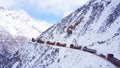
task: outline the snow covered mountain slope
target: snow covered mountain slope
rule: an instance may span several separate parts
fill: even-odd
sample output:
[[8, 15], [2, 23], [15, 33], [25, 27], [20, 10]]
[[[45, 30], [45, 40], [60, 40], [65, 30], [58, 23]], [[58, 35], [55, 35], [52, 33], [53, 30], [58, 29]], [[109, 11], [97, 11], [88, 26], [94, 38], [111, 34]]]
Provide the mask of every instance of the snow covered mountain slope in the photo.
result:
[[20, 10], [21, 11], [18, 11], [6, 9], [2, 7], [0, 7], [0, 25], [12, 35], [15, 36], [24, 36], [29, 38], [36, 37], [42, 32], [49, 28], [51, 25], [44, 21], [36, 20], [34, 19], [30, 16], [24, 11]]
[[68, 48], [71, 43], [72, 43], [76, 45], [77, 46], [86, 46], [90, 48], [96, 49], [98, 53], [102, 53], [106, 55], [108, 53], [113, 53], [115, 56], [116, 57], [120, 59], [120, 41], [120, 0], [92, 0], [86, 4], [69, 15], [61, 20], [58, 24], [56, 24], [46, 31], [41, 34], [37, 39], [41, 39], [47, 41], [47, 40], [52, 41], [64, 43], [68, 44], [67, 45]]
[[[34, 42], [32, 42], [28, 39], [24, 37], [18, 36], [14, 37], [11, 35], [5, 30], [0, 26], [0, 68], [115, 68], [115, 66], [109, 62], [101, 58], [83, 51], [77, 50], [66, 48], [54, 46], [50, 46], [45, 44], [41, 44]], [[97, 64], [94, 64], [95, 63]]]
[[[68, 48], [71, 43], [76, 45], [77, 46], [86, 46], [93, 49], [97, 50], [97, 53], [101, 53], [105, 55], [109, 54], [107, 53], [113, 53], [116, 58], [120, 59], [120, 41], [120, 18], [119, 20], [120, 16], [120, 1], [118, 0], [92, 0], [86, 4], [82, 7], [78, 9], [74, 12], [72, 13], [68, 16], [63, 19], [57, 24], [56, 24], [46, 31], [40, 35], [37, 39], [41, 39], [45, 41], [53, 41], [57, 42], [66, 43]], [[94, 62], [95, 56], [94, 59], [92, 59]], [[67, 63], [67, 60], [63, 61], [65, 62], [66, 61]], [[82, 63], [78, 64], [81, 65], [82, 65]], [[87, 58], [85, 59], [89, 59], [91, 58]], [[65, 66], [69, 66], [69, 64]], [[73, 59], [72, 57], [71, 61]], [[89, 62], [88, 65], [90, 64]], [[89, 56], [88, 54], [87, 56]], [[107, 63], [106, 61], [105, 63]], [[64, 62], [63, 64], [65, 64]], [[94, 66], [93, 68], [95, 68]]]
[[[75, 68], [73, 67], [78, 68], [115, 68], [115, 66], [110, 63], [111, 62], [106, 61], [99, 57], [97, 57], [93, 55], [82, 51], [66, 48], [61, 47], [51, 46], [44, 44], [40, 44], [35, 42], [35, 43], [32, 42], [28, 39], [24, 37], [14, 37], [11, 35], [6, 31], [2, 28], [0, 26], [0, 68]], [[93, 64], [96, 63], [98, 64]]]
[[[46, 31], [41, 34], [36, 40], [41, 39], [46, 42], [47, 41], [53, 41], [58, 42], [65, 43], [68, 45], [65, 47], [51, 46], [51, 45], [34, 42], [30, 41], [30, 40], [20, 36], [18, 37], [14, 37], [1, 27], [0, 31], [1, 31], [0, 37], [1, 35], [3, 38], [0, 42], [1, 47], [0, 52], [0, 67], [3, 68], [116, 68], [113, 64], [108, 61], [97, 56], [93, 54], [79, 50], [71, 49], [70, 50], [69, 46], [71, 43], [76, 45], [77, 46], [86, 46], [93, 49], [97, 50], [97, 53], [101, 53], [105, 55], [109, 53], [113, 53], [114, 54], [116, 58], [120, 59], [120, 33], [120, 25], [119, 21], [120, 15], [119, 17], [120, 7], [120, 1], [118, 0], [92, 0], [86, 4], [72, 13], [68, 16], [63, 19], [57, 24], [54, 25]], [[12, 39], [14, 41], [8, 41]], [[15, 44], [11, 44], [10, 42], [14, 43]], [[17, 41], [17, 45], [16, 43]]]
[[[8, 34], [3, 37], [7, 37], [7, 39], [4, 38], [2, 41], [6, 41], [6, 44], [12, 45], [14, 46], [16, 44], [16, 45], [18, 48], [15, 49], [11, 48], [10, 49], [4, 46], [7, 46], [0, 43], [2, 49], [0, 49], [0, 68], [115, 68], [115, 66], [111, 64], [111, 63], [100, 58], [88, 53], [77, 50], [67, 48], [57, 47], [52, 47], [44, 44], [40, 44], [31, 42], [30, 41], [26, 39], [20, 43], [21, 40], [18, 40], [18, 37], [14, 38], [10, 37], [10, 35], [5, 32], [4, 33]], [[11, 43], [7, 40], [10, 39], [12, 38], [13, 41], [17, 42], [17, 43], [11, 44], [9, 44]], [[18, 47], [19, 44], [23, 46], [19, 47]], [[93, 64], [96, 63], [98, 64]], [[9, 39], [8, 37], [9, 35]]]

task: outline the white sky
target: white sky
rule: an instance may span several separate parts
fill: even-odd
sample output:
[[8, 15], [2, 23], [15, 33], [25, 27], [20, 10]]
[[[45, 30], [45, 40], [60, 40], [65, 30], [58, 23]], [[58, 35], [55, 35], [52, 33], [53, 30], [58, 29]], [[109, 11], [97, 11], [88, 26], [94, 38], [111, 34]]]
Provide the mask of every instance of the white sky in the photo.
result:
[[54, 15], [63, 17], [67, 15], [75, 10], [84, 4], [88, 1], [90, 0], [0, 0], [0, 6], [3, 6], [7, 8], [14, 9], [21, 9], [26, 11], [27, 12], [31, 11], [31, 12], [35, 13], [33, 11], [44, 14], [48, 14], [46, 13], [53, 14]]

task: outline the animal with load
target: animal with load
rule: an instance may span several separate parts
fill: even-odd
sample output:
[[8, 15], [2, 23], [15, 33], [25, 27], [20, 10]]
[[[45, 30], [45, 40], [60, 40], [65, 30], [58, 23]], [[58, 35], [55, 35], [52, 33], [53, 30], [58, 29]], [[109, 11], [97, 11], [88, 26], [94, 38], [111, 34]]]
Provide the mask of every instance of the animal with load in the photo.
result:
[[107, 60], [120, 67], [120, 60], [116, 58], [115, 58], [113, 54], [107, 54]]
[[81, 46], [74, 46], [74, 44], [70, 44], [70, 48], [77, 49], [81, 49]]
[[47, 41], [47, 44], [54, 45], [55, 45], [55, 42], [53, 42]]
[[93, 49], [87, 48], [85, 45], [85, 48], [84, 46], [82, 50], [88, 52], [92, 53], [96, 53], [97, 51]]
[[57, 41], [56, 46], [59, 46], [66, 47], [66, 45], [67, 44], [58, 42]]
[[39, 39], [38, 38], [37, 43], [44, 43], [44, 41], [43, 41]]

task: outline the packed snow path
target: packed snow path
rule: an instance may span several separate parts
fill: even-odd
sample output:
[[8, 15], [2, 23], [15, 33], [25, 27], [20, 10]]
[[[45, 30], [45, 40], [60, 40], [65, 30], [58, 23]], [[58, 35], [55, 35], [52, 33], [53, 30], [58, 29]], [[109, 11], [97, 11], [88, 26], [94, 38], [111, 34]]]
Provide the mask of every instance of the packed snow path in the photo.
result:
[[[88, 52], [84, 51], [81, 49], [75, 49], [74, 50], [80, 51], [91, 54], [91, 55], [96, 57], [96, 59], [98, 59], [104, 60], [108, 63], [109, 63], [117, 68], [120, 68], [120, 67], [117, 66], [109, 61], [108, 61], [106, 57], [102, 57], [98, 54]], [[61, 48], [61, 46], [48, 45], [47, 43], [48, 46], [52, 46], [54, 48]], [[72, 49], [74, 48], [67, 47], [63, 47], [63, 48], [67, 48]], [[101, 59], [101, 58], [102, 58], [103, 59]]]
[[100, 59], [101, 57], [103, 61], [104, 59], [107, 63], [108, 62], [117, 68], [119, 68], [119, 67], [107, 60], [106, 56], [102, 57], [103, 56], [99, 55], [103, 53], [98, 54], [96, 53], [92, 53], [84, 51], [83, 48], [78, 49], [80, 48], [77, 49], [68, 47], [67, 47], [63, 45], [64, 46], [56, 46], [58, 45], [54, 43], [56, 42], [53, 42], [49, 44], [48, 43], [43, 41], [42, 43], [48, 45], [48, 46], [52, 46], [54, 48], [62, 48], [60, 47], [66, 48], [78, 50], [86, 53], [93, 54], [91, 55], [96, 56], [96, 58]]

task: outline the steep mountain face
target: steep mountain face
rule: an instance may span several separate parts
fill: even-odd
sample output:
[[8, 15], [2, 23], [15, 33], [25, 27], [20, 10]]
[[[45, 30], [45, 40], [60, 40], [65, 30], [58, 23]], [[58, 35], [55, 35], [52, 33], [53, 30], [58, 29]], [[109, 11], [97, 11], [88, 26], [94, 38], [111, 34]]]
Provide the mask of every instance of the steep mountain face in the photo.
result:
[[[120, 1], [118, 0], [92, 0], [86, 4], [72, 13], [68, 16], [64, 18], [57, 24], [56, 24], [50, 28], [46, 31], [41, 34], [37, 39], [40, 39], [46, 41], [53, 41], [58, 42], [65, 43], [68, 45], [65, 47], [70, 47], [70, 43], [75, 44], [75, 46], [86, 46], [93, 49], [97, 50], [97, 53], [102, 53], [102, 54], [106, 55], [109, 53], [113, 53], [116, 58], [120, 59], [120, 39], [120, 18]], [[83, 59], [81, 60], [75, 59], [75, 62], [81, 62], [81, 63], [76, 64], [72, 63], [69, 63], [69, 61], [62, 58], [63, 59], [60, 59], [65, 61], [59, 63], [64, 65], [64, 64], [69, 67], [69, 66], [72, 67], [72, 66], [68, 64], [73, 64], [73, 66], [81, 65], [81, 66], [78, 66], [78, 68], [80, 67], [82, 68], [82, 67], [82, 63]], [[83, 67], [88, 68], [86, 67], [91, 68], [89, 67], [96, 68], [93, 66], [96, 66], [98, 68], [104, 68], [104, 67], [105, 66], [100, 67], [96, 65], [98, 64], [92, 65], [94, 62], [95, 64], [96, 62], [97, 61], [93, 62], [95, 60], [96, 57], [91, 56], [93, 57], [92, 58], [95, 58], [91, 60], [91, 64], [89, 63], [84, 62], [83, 64]], [[70, 62], [74, 62], [71, 60], [76, 56], [75, 53], [72, 57], [73, 58], [68, 58], [70, 59]], [[105, 64], [98, 63], [99, 66], [103, 65]], [[89, 66], [85, 66], [84, 64], [86, 64]], [[107, 67], [109, 68], [109, 65], [105, 67], [105, 68]], [[90, 56], [91, 55], [84, 55], [86, 56]], [[53, 63], [53, 67], [55, 64], [56, 63]], [[86, 58], [86, 59], [90, 59], [91, 58]], [[62, 54], [64, 53], [60, 53], [58, 54]], [[55, 66], [59, 66], [59, 64]], [[100, 60], [101, 59], [97, 60], [100, 61]], [[69, 51], [66, 53], [67, 54]], [[64, 54], [65, 56], [65, 53]], [[79, 57], [80, 59], [80, 56]]]
[[58, 24], [56, 24], [46, 31], [40, 35], [37, 39], [41, 39], [47, 41], [47, 40], [52, 41], [64, 43], [68, 44], [67, 45], [68, 48], [70, 46], [68, 45], [72, 43], [75, 44], [77, 46], [86, 46], [90, 48], [96, 49], [98, 51], [96, 52], [102, 53], [106, 55], [108, 53], [113, 53], [115, 56], [116, 57], [120, 59], [120, 41], [120, 1], [118, 0], [92, 0], [86, 4], [69, 15], [61, 20]]
[[42, 21], [36, 20], [31, 17], [25, 12], [21, 10], [19, 11], [12, 10], [6, 9], [2, 7], [0, 7], [0, 26], [2, 27], [12, 35], [15, 36], [24, 36], [29, 38], [36, 37], [42, 32], [49, 28], [51, 25], [44, 21]]

